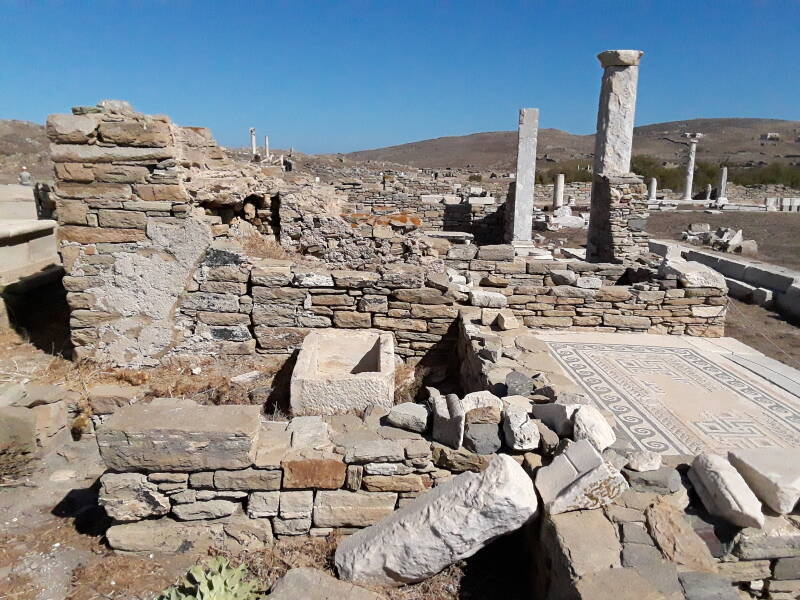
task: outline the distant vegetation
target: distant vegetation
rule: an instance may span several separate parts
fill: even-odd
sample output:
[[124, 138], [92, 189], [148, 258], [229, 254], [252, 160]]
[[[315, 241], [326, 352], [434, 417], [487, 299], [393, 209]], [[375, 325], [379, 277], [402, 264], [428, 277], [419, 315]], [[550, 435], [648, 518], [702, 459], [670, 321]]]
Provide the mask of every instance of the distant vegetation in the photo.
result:
[[536, 175], [536, 182], [542, 184], [550, 184], [554, 183], [556, 178], [559, 173], [564, 173], [566, 182], [588, 182], [592, 180], [592, 173], [588, 170], [590, 163], [586, 161], [573, 160], [558, 163], [557, 165], [546, 169], [538, 169]]

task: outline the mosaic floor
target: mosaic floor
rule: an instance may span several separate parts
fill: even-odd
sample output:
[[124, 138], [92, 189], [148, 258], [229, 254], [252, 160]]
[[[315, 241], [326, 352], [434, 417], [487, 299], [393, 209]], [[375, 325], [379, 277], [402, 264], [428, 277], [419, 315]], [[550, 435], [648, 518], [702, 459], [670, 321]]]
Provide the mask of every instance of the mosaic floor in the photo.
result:
[[[800, 373], [770, 359], [732, 338], [708, 339], [640, 334], [537, 333], [537, 337], [547, 342], [551, 352], [572, 379], [583, 388], [596, 404], [614, 414], [618, 423], [617, 432], [637, 447], [667, 454], [697, 453], [706, 450], [723, 453], [730, 448], [769, 446], [800, 447], [800, 398], [790, 392], [800, 380]], [[780, 369], [782, 379], [777, 379], [773, 373]]]

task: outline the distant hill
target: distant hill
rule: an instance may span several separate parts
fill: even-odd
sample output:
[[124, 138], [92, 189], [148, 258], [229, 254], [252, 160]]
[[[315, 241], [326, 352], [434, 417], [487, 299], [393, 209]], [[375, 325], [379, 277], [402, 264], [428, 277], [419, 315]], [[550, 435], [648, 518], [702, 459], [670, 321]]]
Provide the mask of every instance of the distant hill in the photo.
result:
[[[636, 127], [634, 135], [634, 154], [648, 154], [665, 161], [682, 163], [683, 147], [664, 139], [682, 140], [681, 134], [687, 132], [700, 132], [706, 134], [698, 147], [698, 159], [716, 162], [727, 161], [739, 164], [766, 162], [783, 162], [800, 164], [800, 122], [774, 119], [719, 118], [668, 122]], [[439, 138], [382, 148], [348, 153], [346, 157], [355, 160], [385, 161], [420, 167], [472, 167], [482, 170], [512, 170], [516, 167], [516, 131], [500, 131]], [[538, 154], [540, 162], [581, 159], [590, 160], [593, 151], [594, 135], [575, 135], [556, 129], [539, 129]], [[759, 139], [765, 133], [779, 133], [780, 141], [766, 141]]]
[[36, 180], [48, 180], [53, 178], [52, 164], [49, 155], [49, 143], [43, 126], [35, 123], [17, 120], [0, 120], [0, 183], [16, 183], [18, 174], [22, 166], [26, 166]]

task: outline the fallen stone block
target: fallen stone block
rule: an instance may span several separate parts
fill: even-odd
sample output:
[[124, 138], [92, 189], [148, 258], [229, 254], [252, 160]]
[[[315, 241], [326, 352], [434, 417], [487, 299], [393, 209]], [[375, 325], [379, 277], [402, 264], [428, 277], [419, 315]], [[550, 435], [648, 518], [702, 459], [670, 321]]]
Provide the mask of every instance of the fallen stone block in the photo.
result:
[[537, 449], [539, 447], [541, 435], [536, 421], [530, 418], [527, 410], [514, 407], [507, 407], [504, 411], [502, 424], [504, 437], [507, 446], [515, 450], [522, 451], [528, 451]]
[[269, 598], [271, 600], [297, 600], [301, 598], [305, 600], [384, 600], [385, 596], [340, 580], [319, 570], [308, 567], [291, 569], [273, 585]]
[[741, 530], [735, 540], [734, 554], [742, 560], [757, 560], [796, 557], [800, 557], [800, 529], [790, 517], [778, 516], [780, 517], [765, 516], [765, 521], [762, 528], [746, 528]]
[[470, 451], [480, 454], [486, 455], [495, 453], [501, 448], [502, 444], [500, 434], [500, 428], [498, 423], [468, 423], [465, 427], [463, 443], [465, 448]]
[[[123, 406], [109, 417], [97, 431], [97, 440], [101, 456], [110, 469], [121, 472], [142, 470], [163, 471], [196, 471], [222, 469], [239, 469], [248, 467], [253, 463], [255, 443], [259, 427], [260, 406], [201, 406], [189, 401], [175, 401]], [[202, 446], [202, 453], [196, 450]]]
[[664, 499], [659, 499], [645, 510], [649, 532], [664, 556], [670, 561], [686, 569], [712, 573], [716, 572], [716, 563], [706, 544], [693, 529], [681, 510], [677, 508]]
[[629, 455], [627, 463], [627, 468], [634, 471], [643, 472], [653, 471], [661, 468], [662, 464], [662, 458], [660, 454], [649, 451], [635, 451]]
[[537, 512], [537, 498], [530, 478], [514, 460], [504, 455], [496, 455], [483, 473], [464, 473], [437, 487], [375, 524], [348, 537], [339, 544], [335, 554], [335, 563], [341, 579], [367, 584], [395, 586], [421, 581], [437, 573], [452, 563], [471, 556], [495, 538], [518, 529], [530, 520]]
[[465, 412], [461, 402], [455, 394], [448, 394], [446, 398], [437, 393], [432, 398], [433, 420], [432, 435], [433, 440], [457, 450], [462, 445], [465, 426]]
[[723, 457], [707, 453], [703, 453], [695, 458], [689, 471], [688, 476], [705, 507], [710, 514], [719, 516], [740, 527], [762, 527], [764, 523], [764, 516], [761, 509], [761, 504], [736, 469]]
[[729, 451], [728, 455], [730, 462], [742, 476], [758, 498], [778, 514], [787, 514], [792, 512], [800, 499], [800, 449], [792, 448], [748, 448]]
[[469, 295], [470, 305], [485, 308], [505, 308], [507, 305], [507, 297], [501, 293], [495, 292], [490, 292], [482, 290], [470, 290]]
[[551, 464], [538, 470], [536, 478], [536, 488], [540, 495], [544, 506], [550, 515], [585, 508], [598, 508], [609, 503], [628, 487], [624, 479], [618, 471], [603, 461], [601, 456], [588, 440], [582, 440], [569, 445], [563, 453], [555, 457]]

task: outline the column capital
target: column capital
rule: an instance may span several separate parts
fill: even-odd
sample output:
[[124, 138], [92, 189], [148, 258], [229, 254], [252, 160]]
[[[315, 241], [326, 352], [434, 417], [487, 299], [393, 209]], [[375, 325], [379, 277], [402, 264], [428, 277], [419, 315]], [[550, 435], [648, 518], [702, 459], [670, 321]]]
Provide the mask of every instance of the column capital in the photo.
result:
[[684, 137], [688, 139], [690, 143], [697, 143], [704, 137], [704, 133], [684, 133], [683, 136]]
[[644, 52], [639, 50], [626, 50], [607, 50], [597, 55], [602, 67], [605, 68], [619, 66], [638, 66]]

